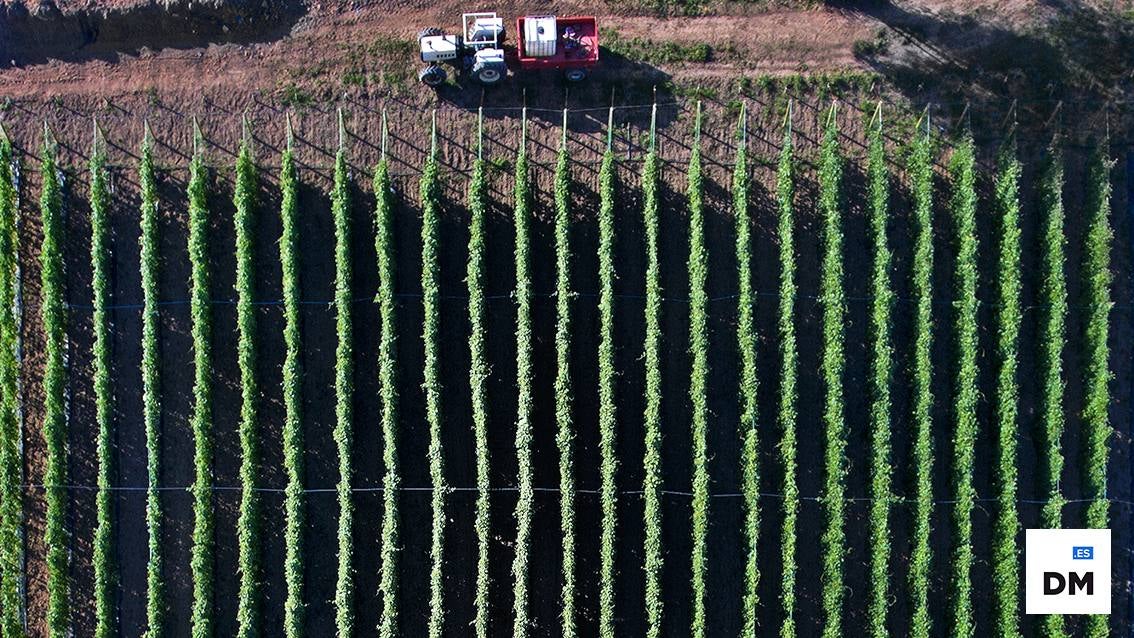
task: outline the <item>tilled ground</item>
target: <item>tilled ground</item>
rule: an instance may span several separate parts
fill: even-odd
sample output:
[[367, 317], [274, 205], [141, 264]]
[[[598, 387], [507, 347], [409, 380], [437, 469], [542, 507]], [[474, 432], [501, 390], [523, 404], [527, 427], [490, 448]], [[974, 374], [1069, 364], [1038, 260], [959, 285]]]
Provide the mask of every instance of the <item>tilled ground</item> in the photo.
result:
[[[309, 110], [293, 116], [303, 179], [301, 210], [305, 422], [308, 488], [332, 488], [338, 479], [334, 441], [334, 396], [333, 233], [328, 195], [337, 114]], [[185, 487], [192, 481], [192, 440], [188, 428], [192, 389], [184, 194], [190, 121], [167, 112], [150, 120], [159, 143], [162, 207], [162, 306], [163, 482]], [[462, 201], [475, 148], [475, 112], [445, 106], [437, 113], [446, 202], [441, 227], [442, 358], [447, 474], [452, 486], [472, 486], [475, 477], [469, 401], [465, 272], [468, 214]], [[703, 129], [710, 256], [711, 421], [709, 437], [713, 493], [738, 492], [733, 220], [727, 204], [736, 114], [728, 105], [708, 104]], [[420, 230], [416, 180], [428, 144], [430, 113], [416, 108], [391, 106], [388, 110], [389, 152], [399, 201], [395, 225], [403, 473], [406, 486], [429, 485], [421, 373]], [[684, 168], [692, 138], [692, 103], [659, 105], [659, 145], [666, 163], [662, 223], [664, 471], [667, 490], [689, 490], [686, 232]], [[485, 155], [492, 163], [487, 265], [492, 486], [514, 486], [515, 361], [510, 170], [519, 136], [518, 108], [485, 108]], [[615, 150], [622, 162], [616, 264], [620, 490], [635, 491], [641, 483], [643, 245], [637, 185], [650, 109], [638, 107], [615, 110]], [[121, 115], [107, 128], [114, 168], [114, 367], [119, 485], [144, 485], [143, 434], [140, 417], [136, 157], [141, 122]], [[597, 164], [605, 143], [606, 108], [569, 111], [576, 212], [573, 228], [575, 311], [572, 366], [576, 397], [578, 488], [598, 488], [597, 382], [593, 365], [597, 341]], [[346, 118], [353, 180], [356, 351], [356, 487], [380, 486], [376, 373], [376, 278], [369, 179], [381, 147], [381, 106], [354, 100]], [[237, 407], [231, 169], [237, 141], [225, 124], [236, 115], [214, 112], [201, 118], [215, 175], [212, 184], [216, 485], [237, 485]], [[562, 111], [536, 103], [529, 111], [529, 145], [537, 190], [533, 242], [536, 486], [556, 487], [558, 458], [554, 440], [554, 277], [551, 176]], [[807, 100], [794, 103], [801, 171], [798, 200], [801, 492], [818, 496], [822, 484], [820, 418], [818, 270], [821, 232], [814, 206], [814, 171], [820, 111]], [[775, 495], [782, 480], [775, 455], [778, 352], [776, 333], [777, 242], [771, 190], [783, 116], [775, 102], [752, 101], [753, 217], [760, 340], [763, 490]], [[266, 108], [251, 115], [265, 186], [258, 210], [257, 297], [265, 301], [258, 314], [264, 487], [282, 488], [279, 380], [281, 335], [276, 172], [283, 135], [283, 116]], [[94, 482], [90, 353], [88, 237], [84, 173], [72, 160], [67, 174], [68, 292], [71, 343], [70, 480], [78, 486]], [[848, 157], [846, 239], [848, 389], [865, 381], [868, 250], [862, 192], [861, 116], [848, 108], [841, 115]], [[39, 386], [37, 162], [25, 161], [23, 245], [28, 482], [37, 485], [42, 477]], [[948, 501], [951, 442], [950, 227], [945, 182], [939, 187], [935, 378], [936, 497]], [[894, 203], [897, 374], [895, 437], [896, 490], [910, 495], [907, 369], [910, 339], [908, 202], [898, 179]], [[712, 500], [709, 621], [723, 635], [735, 633], [740, 618], [734, 591], [741, 574], [740, 501], [726, 496]], [[307, 625], [313, 635], [332, 631], [337, 505], [331, 492], [308, 496]], [[407, 636], [425, 632], [430, 503], [425, 492], [403, 494], [402, 598]], [[141, 631], [144, 615], [143, 492], [123, 492], [117, 500], [121, 622], [126, 635]], [[446, 575], [449, 632], [459, 636], [471, 618], [475, 565], [470, 492], [451, 496]], [[177, 636], [187, 631], [191, 586], [187, 565], [192, 513], [186, 491], [164, 492], [164, 537], [170, 629]], [[540, 632], [556, 626], [559, 595], [558, 499], [551, 493], [539, 493], [533, 539], [532, 608]], [[641, 497], [626, 494], [619, 499], [618, 599], [620, 624], [629, 635], [642, 630]], [[688, 625], [689, 501], [676, 495], [665, 502], [667, 629], [678, 633]], [[380, 497], [363, 491], [355, 499], [359, 626], [376, 625]], [[235, 629], [235, 509], [239, 492], [218, 491], [216, 629], [230, 635]], [[510, 623], [514, 493], [493, 494], [493, 625]], [[597, 623], [598, 497], [584, 493], [578, 499], [581, 630], [593, 634]], [[264, 630], [276, 634], [282, 624], [282, 502], [278, 494], [265, 494]], [[805, 630], [818, 630], [820, 506], [807, 500], [801, 509], [801, 621]], [[849, 505], [848, 627], [862, 627], [866, 592], [866, 502]], [[75, 600], [89, 600], [93, 494], [76, 489], [69, 508]], [[777, 627], [779, 501], [772, 495], [764, 501], [763, 627]], [[847, 398], [851, 469], [847, 491], [855, 498], [867, 497], [867, 397], [851, 390]], [[45, 598], [40, 492], [29, 491], [29, 614], [37, 636]], [[1069, 327], [1066, 458], [1078, 458], [1082, 316], [1074, 309]], [[1039, 496], [1034, 387], [1023, 384], [1021, 496]], [[902, 568], [909, 547], [909, 510], [899, 505], [895, 510], [894, 627], [901, 634], [909, 611]], [[1114, 313], [1115, 415], [1125, 410], [1131, 336], [1122, 303]], [[89, 118], [46, 113], [61, 145], [73, 160], [86, 152]], [[936, 595], [946, 595], [951, 510], [937, 507], [933, 534]], [[992, 496], [992, 423], [985, 399], [976, 478], [979, 496]], [[1112, 496], [1129, 500], [1129, 438], [1120, 432], [1113, 447]], [[6, 125], [22, 148], [35, 148], [42, 113], [16, 111]], [[992, 216], [981, 216], [982, 299], [993, 297]], [[992, 396], [988, 354], [996, 337], [988, 304], [982, 312], [982, 394]], [[1068, 216], [1070, 294], [1076, 299], [1081, 216]], [[1082, 197], [1081, 152], [1069, 153], [1067, 210], [1077, 210]], [[977, 556], [989, 555], [991, 506], [975, 511]], [[1129, 253], [1117, 242], [1115, 299], [1128, 299]], [[1034, 367], [1035, 312], [1028, 311], [1021, 369]], [[1126, 504], [1114, 505], [1117, 546], [1129, 541]], [[1036, 215], [1027, 186], [1025, 245], [1034, 247]], [[76, 631], [86, 635], [94, 623], [88, 606], [75, 605]], [[1025, 268], [1025, 304], [1035, 304], [1037, 266]], [[974, 573], [977, 592], [991, 587], [988, 563], [980, 559]], [[1069, 461], [1065, 493], [1079, 495], [1077, 466]], [[1116, 171], [1116, 210], [1123, 210], [1126, 183]], [[1021, 505], [1024, 525], [1037, 523], [1038, 505]], [[1114, 218], [1119, 238], [1129, 231], [1124, 215]], [[989, 600], [981, 596], [975, 608], [986, 619]], [[1114, 623], [1126, 627], [1125, 607], [1118, 606]], [[1024, 263], [1038, 265], [1038, 253], [1029, 247]], [[1068, 522], [1079, 520], [1079, 508], [1068, 507]], [[1129, 572], [1119, 557], [1115, 573]]]

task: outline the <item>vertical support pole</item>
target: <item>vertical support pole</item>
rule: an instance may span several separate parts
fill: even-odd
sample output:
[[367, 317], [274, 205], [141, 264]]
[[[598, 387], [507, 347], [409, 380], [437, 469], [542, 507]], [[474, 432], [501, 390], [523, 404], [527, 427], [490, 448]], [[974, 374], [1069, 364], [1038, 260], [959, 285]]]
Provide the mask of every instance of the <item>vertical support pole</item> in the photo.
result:
[[388, 135], [387, 112], [385, 108], [383, 108], [381, 116], [381, 159], [385, 160], [387, 156]]
[[[1126, 205], [1128, 216], [1128, 232], [1130, 236], [1130, 247], [1134, 252], [1134, 150], [1128, 149], [1126, 159]], [[1130, 390], [1130, 425], [1128, 431], [1132, 441], [1128, 451], [1130, 458], [1134, 458], [1134, 382]], [[1128, 507], [1128, 521], [1127, 534], [1134, 533], [1134, 507]], [[1130, 581], [1134, 582], [1134, 554], [1128, 553], [1127, 554]], [[1134, 597], [1130, 597], [1128, 622], [1134, 622]], [[1134, 473], [1130, 474], [1130, 493], [1134, 495]]]
[[431, 135], [430, 158], [431, 159], [435, 158], [437, 153], [437, 117], [436, 108], [431, 113]]
[[611, 105], [608, 112], [607, 131], [606, 150], [612, 150], [613, 130], [613, 121], [614, 107]]

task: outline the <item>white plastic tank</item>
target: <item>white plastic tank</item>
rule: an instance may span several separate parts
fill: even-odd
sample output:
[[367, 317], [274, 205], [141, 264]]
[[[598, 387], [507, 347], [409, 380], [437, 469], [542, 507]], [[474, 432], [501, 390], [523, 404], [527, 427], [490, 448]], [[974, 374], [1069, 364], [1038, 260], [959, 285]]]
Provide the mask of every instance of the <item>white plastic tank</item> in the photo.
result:
[[526, 57], [551, 57], [556, 54], [557, 28], [556, 18], [552, 16], [530, 16], [525, 18], [524, 25], [524, 53]]

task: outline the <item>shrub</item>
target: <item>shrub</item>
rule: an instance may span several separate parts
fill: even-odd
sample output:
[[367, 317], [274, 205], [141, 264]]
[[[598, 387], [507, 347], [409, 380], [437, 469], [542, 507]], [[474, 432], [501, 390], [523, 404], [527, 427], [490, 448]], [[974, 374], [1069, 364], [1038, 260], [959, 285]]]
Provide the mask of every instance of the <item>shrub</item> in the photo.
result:
[[560, 507], [563, 554], [562, 569], [563, 581], [562, 596], [562, 635], [566, 638], [575, 637], [575, 485], [573, 456], [572, 391], [570, 372], [571, 305], [570, 274], [570, 184], [567, 142], [567, 109], [563, 113], [562, 133], [554, 177], [556, 260], [556, 353], [555, 410], [557, 426], [556, 442], [560, 455]]
[[912, 294], [914, 302], [913, 407], [914, 444], [913, 448], [914, 480], [916, 487], [914, 510], [914, 526], [909, 569], [912, 614], [910, 631], [912, 638], [929, 638], [931, 621], [929, 613], [930, 543], [930, 522], [933, 504], [932, 481], [932, 363], [931, 359], [932, 337], [932, 288], [933, 254], [932, 198], [933, 174], [930, 137], [926, 134], [916, 134], [909, 163], [909, 170], [914, 208], [914, 244]]
[[739, 56], [735, 48], [727, 44], [719, 50], [704, 43], [684, 44], [667, 40], [658, 40], [650, 38], [632, 37], [625, 37], [615, 28], [602, 28], [600, 35], [604, 48], [609, 49], [614, 54], [633, 61], [656, 65], [661, 64], [690, 63], [705, 63], [722, 58], [734, 58]]
[[843, 284], [841, 205], [842, 160], [838, 152], [838, 129], [835, 109], [833, 105], [828, 118], [821, 147], [819, 171], [819, 207], [824, 219], [823, 253], [820, 284], [823, 313], [823, 349], [821, 367], [825, 390], [824, 423], [826, 431], [824, 505], [826, 523], [822, 538], [824, 555], [822, 572], [824, 623], [823, 636], [833, 638], [841, 635], [841, 621], [844, 583], [844, 562], [846, 553], [845, 526], [846, 425], [843, 398], [845, 299]]
[[207, 206], [207, 173], [203, 153], [203, 136], [195, 126], [194, 135], [194, 150], [191, 162], [188, 189], [189, 215], [189, 232], [188, 245], [191, 268], [190, 310], [194, 361], [194, 400], [191, 418], [194, 446], [195, 479], [191, 488], [193, 501], [194, 523], [191, 553], [191, 569], [193, 581], [193, 598], [191, 614], [192, 638], [210, 638], [213, 632], [214, 540], [214, 514], [212, 496], [212, 361], [210, 346], [211, 334], [209, 244], [210, 240], [209, 213]]
[[336, 422], [333, 434], [336, 443], [339, 465], [339, 480], [337, 491], [339, 507], [337, 583], [334, 600], [336, 612], [336, 628], [339, 636], [352, 636], [354, 623], [353, 543], [352, 536], [353, 507], [351, 496], [353, 437], [353, 334], [351, 304], [352, 294], [351, 216], [349, 190], [350, 175], [346, 159], [345, 126], [341, 110], [339, 116], [339, 144], [334, 163], [334, 177], [331, 198], [335, 235], [335, 289], [334, 298], [337, 338], [335, 374]]
[[658, 252], [659, 234], [659, 163], [656, 146], [656, 103], [652, 109], [648, 153], [643, 167], [642, 178], [644, 230], [646, 235], [645, 330], [644, 355], [645, 376], [644, 445], [644, 478], [643, 493], [644, 505], [645, 601], [647, 625], [647, 638], [660, 637], [664, 601], [661, 590], [663, 561], [661, 496], [663, 484], [661, 452], [661, 376], [660, 372], [661, 308], [660, 264]]
[[517, 315], [517, 416], [516, 445], [518, 468], [518, 497], [516, 509], [517, 539], [512, 571], [514, 579], [514, 638], [526, 638], [529, 629], [528, 574], [533, 501], [532, 428], [531, 418], [533, 409], [531, 352], [532, 348], [531, 301], [531, 278], [529, 273], [530, 191], [528, 159], [526, 149], [526, 113], [525, 109], [521, 126], [521, 137], [515, 165], [514, 190], [515, 264]]
[[955, 534], [953, 556], [953, 580], [952, 633], [963, 638], [973, 635], [975, 629], [972, 614], [971, 574], [973, 559], [972, 534], [972, 514], [976, 496], [973, 484], [973, 466], [977, 432], [978, 384], [978, 323], [977, 310], [978, 244], [976, 222], [976, 183], [974, 150], [971, 134], [966, 134], [950, 161], [953, 186], [952, 211], [957, 249], [955, 267], [955, 343], [957, 362], [954, 408], [957, 420], [954, 426], [954, 454], [953, 465]]
[[887, 236], [889, 220], [889, 181], [885, 153], [883, 124], [879, 107], [876, 123], [869, 131], [868, 167], [869, 231], [872, 247], [871, 298], [869, 328], [871, 350], [869, 375], [871, 446], [870, 477], [870, 594], [868, 617], [870, 636], [884, 638], [889, 635], [887, 628], [887, 611], [889, 604], [889, 569], [891, 557], [890, 510], [894, 499], [892, 489], [891, 430], [891, 386], [893, 375], [892, 311], [895, 297], [891, 281], [892, 256]]
[[[1108, 159], [1107, 142], [1105, 138], [1094, 151], [1088, 170], [1087, 230], [1083, 257], [1084, 299], [1087, 314], [1084, 338], [1086, 348], [1085, 401], [1082, 416], [1086, 433], [1084, 480], [1087, 496], [1094, 500], [1088, 505], [1085, 522], [1090, 528], [1108, 528], [1107, 474], [1108, 460], [1108, 441], [1112, 432], [1108, 416], [1110, 401], [1109, 383], [1111, 376], [1109, 367], [1108, 330], [1109, 312], [1113, 305], [1111, 301], [1110, 245], [1113, 237], [1110, 221], [1110, 171], [1113, 163]], [[1108, 635], [1107, 616], [1093, 615], [1087, 618], [1087, 635], [1098, 638]]]
[[738, 305], [737, 338], [741, 362], [740, 381], [738, 390], [740, 413], [739, 433], [742, 447], [741, 458], [742, 485], [745, 507], [744, 536], [745, 548], [745, 583], [742, 610], [742, 635], [752, 636], [756, 634], [758, 623], [757, 617], [759, 576], [758, 551], [759, 527], [759, 460], [757, 394], [757, 335], [755, 327], [755, 300], [753, 295], [750, 218], [748, 213], [747, 116], [742, 103], [737, 135], [738, 139], [732, 185], [733, 213], [735, 217], [738, 288]]
[[795, 325], [795, 305], [797, 288], [795, 283], [796, 261], [794, 243], [794, 167], [791, 110], [790, 105], [777, 170], [776, 196], [778, 211], [779, 262], [780, 270], [778, 331], [780, 338], [782, 358], [779, 413], [778, 420], [783, 433], [778, 450], [783, 468], [783, 513], [781, 547], [783, 621], [780, 628], [780, 638], [792, 638], [796, 635], [795, 610], [797, 571], [796, 549], [798, 534], [796, 528], [800, 499], [797, 481], [797, 391], [798, 358]]
[[89, 163], [90, 182], [91, 248], [93, 302], [93, 381], [98, 431], [96, 449], [97, 461], [96, 526], [93, 546], [95, 633], [96, 638], [107, 638], [115, 633], [114, 597], [116, 582], [113, 561], [113, 509], [111, 485], [114, 474], [113, 463], [113, 398], [110, 375], [111, 357], [110, 326], [107, 307], [110, 300], [109, 265], [110, 257], [110, 233], [107, 220], [109, 204], [108, 181], [104, 148], [99, 130], [96, 124]]
[[19, 407], [19, 363], [17, 359], [20, 319], [17, 315], [18, 259], [18, 201], [16, 181], [17, 168], [11, 142], [0, 126], [0, 634], [7, 636], [22, 636], [24, 611], [21, 587], [23, 569], [23, 530], [21, 430]]
[[445, 509], [446, 487], [444, 473], [441, 422], [441, 386], [438, 367], [438, 349], [439, 293], [438, 286], [437, 225], [439, 190], [437, 177], [436, 118], [434, 114], [431, 148], [420, 181], [420, 192], [422, 211], [422, 268], [424, 364], [424, 382], [426, 415], [430, 432], [430, 440], [428, 453], [432, 488], [432, 526], [429, 634], [430, 638], [440, 638], [444, 619], [443, 582]]
[[614, 155], [611, 144], [613, 107], [608, 113], [607, 143], [599, 173], [599, 225], [598, 274], [600, 283], [598, 369], [599, 381], [600, 493], [602, 516], [600, 550], [599, 638], [615, 638], [615, 593], [614, 589], [615, 549], [617, 538], [617, 413], [615, 392], [616, 374], [614, 358], [614, 319], [613, 315], [615, 270], [614, 259], [615, 226], [614, 217], [615, 193], [615, 174]]
[[[1060, 486], [1063, 465], [1062, 438], [1064, 427], [1063, 403], [1064, 385], [1062, 366], [1067, 308], [1063, 225], [1064, 211], [1062, 202], [1063, 172], [1061, 141], [1057, 137], [1052, 143], [1039, 185], [1039, 209], [1042, 217], [1041, 232], [1040, 315], [1038, 333], [1038, 371], [1041, 379], [1040, 420], [1042, 424], [1045, 466], [1042, 473], [1047, 499], [1042, 509], [1041, 520], [1044, 527], [1057, 528], [1062, 526], [1062, 508], [1065, 502]], [[1047, 615], [1043, 622], [1043, 634], [1049, 638], [1054, 638], [1066, 635], [1062, 615]]]
[[41, 171], [43, 181], [40, 206], [43, 234], [40, 259], [42, 304], [41, 311], [45, 340], [45, 363], [43, 383], [44, 409], [43, 431], [46, 450], [44, 477], [46, 500], [44, 539], [47, 570], [47, 635], [52, 638], [69, 635], [69, 552], [66, 525], [66, 429], [66, 344], [64, 299], [63, 244], [61, 177], [56, 161], [56, 144], [45, 124]]
[[282, 373], [283, 399], [285, 414], [283, 429], [284, 462], [287, 479], [284, 497], [285, 519], [285, 541], [284, 574], [287, 591], [284, 605], [286, 638], [302, 638], [304, 631], [304, 557], [303, 538], [305, 519], [304, 476], [304, 446], [302, 412], [302, 372], [299, 264], [298, 176], [292, 152], [293, 138], [289, 119], [287, 130], [287, 145], [282, 153], [280, 174], [282, 235], [279, 243], [285, 323], [284, 331], [285, 357]]
[[241, 143], [236, 164], [234, 203], [235, 211], [237, 316], [238, 335], [237, 356], [241, 387], [241, 406], [239, 430], [241, 453], [240, 477], [241, 491], [237, 526], [239, 586], [237, 619], [239, 638], [252, 638], [258, 634], [260, 535], [258, 480], [259, 453], [257, 419], [258, 388], [255, 376], [256, 356], [255, 338], [254, 277], [255, 196], [257, 187], [257, 174], [249, 143], [249, 134], [246, 123], [245, 135]]
[[877, 56], [886, 54], [889, 49], [889, 40], [887, 32], [884, 28], [878, 30], [872, 39], [858, 39], [853, 42], [852, 51], [856, 58], [872, 58]]
[[476, 612], [474, 625], [477, 638], [488, 638], [490, 575], [489, 551], [490, 543], [490, 476], [487, 409], [488, 405], [487, 381], [489, 376], [485, 339], [486, 333], [484, 298], [484, 276], [483, 272], [485, 241], [483, 228], [486, 209], [486, 191], [485, 162], [482, 157], [483, 145], [483, 110], [478, 113], [477, 141], [477, 157], [474, 162], [468, 195], [469, 206], [471, 213], [467, 281], [469, 292], [470, 344], [470, 390], [476, 450], [477, 492], [475, 523], [478, 545], [477, 573], [474, 605]]
[[1020, 296], [1021, 280], [1020, 256], [1021, 250], [1019, 187], [1021, 168], [1012, 140], [999, 152], [995, 192], [995, 204], [999, 223], [997, 235], [1000, 239], [997, 260], [997, 335], [996, 357], [998, 364], [995, 398], [995, 410], [997, 425], [997, 508], [993, 531], [992, 567], [995, 590], [996, 632], [1005, 638], [1019, 638], [1019, 604], [1018, 600], [1019, 560], [1017, 537], [1020, 527], [1017, 509], [1018, 370], [1019, 337], [1022, 315]]
[[384, 476], [383, 483], [383, 507], [380, 590], [383, 602], [379, 633], [382, 638], [393, 638], [398, 635], [399, 615], [398, 599], [399, 591], [398, 557], [400, 538], [399, 493], [401, 482], [397, 437], [399, 408], [398, 399], [395, 276], [395, 250], [393, 238], [393, 205], [388, 162], [384, 155], [376, 167], [373, 185], [376, 199], [376, 250], [379, 280], [378, 298], [381, 326], [379, 349], [379, 378], [382, 401], [382, 428]]

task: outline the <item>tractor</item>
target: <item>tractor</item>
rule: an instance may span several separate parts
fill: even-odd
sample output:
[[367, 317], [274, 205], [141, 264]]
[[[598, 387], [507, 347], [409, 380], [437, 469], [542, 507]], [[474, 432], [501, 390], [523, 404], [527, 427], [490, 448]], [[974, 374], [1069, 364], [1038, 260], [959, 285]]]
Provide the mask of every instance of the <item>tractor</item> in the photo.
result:
[[446, 65], [486, 86], [495, 85], [505, 78], [510, 67], [516, 70], [561, 70], [566, 81], [577, 82], [586, 78], [599, 59], [598, 31], [594, 16], [565, 17], [545, 16], [523, 16], [516, 19], [517, 47], [505, 46], [505, 28], [503, 19], [493, 12], [463, 14], [461, 34], [448, 34], [437, 28], [427, 28], [419, 33], [420, 59], [427, 65], [418, 72], [420, 82], [432, 87], [441, 86], [447, 79]]

